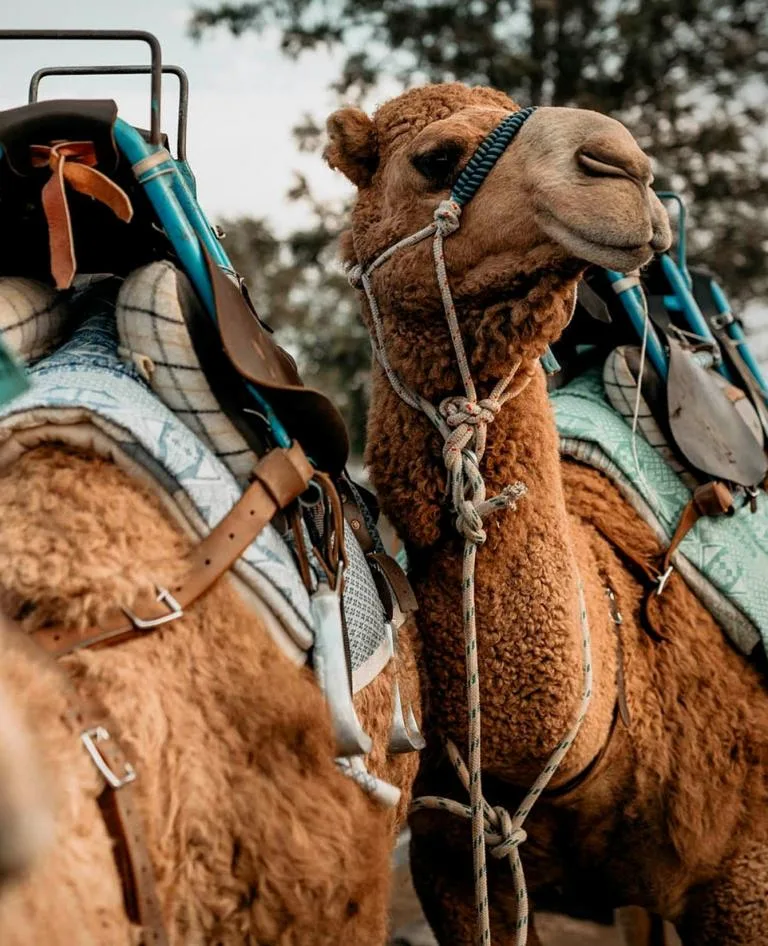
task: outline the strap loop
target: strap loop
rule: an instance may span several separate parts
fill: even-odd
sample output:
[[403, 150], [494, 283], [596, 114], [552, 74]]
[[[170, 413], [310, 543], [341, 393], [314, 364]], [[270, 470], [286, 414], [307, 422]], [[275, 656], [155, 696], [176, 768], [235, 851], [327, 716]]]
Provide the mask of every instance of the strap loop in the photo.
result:
[[66, 289], [70, 287], [76, 272], [76, 262], [70, 213], [66, 195], [65, 182], [74, 189], [106, 205], [121, 221], [128, 223], [132, 219], [133, 209], [128, 195], [116, 183], [96, 169], [97, 158], [94, 143], [89, 141], [74, 142], [58, 142], [51, 146], [31, 145], [31, 163], [34, 168], [50, 167], [52, 174], [42, 191], [42, 203], [48, 224], [51, 261], [51, 270], [57, 289]]

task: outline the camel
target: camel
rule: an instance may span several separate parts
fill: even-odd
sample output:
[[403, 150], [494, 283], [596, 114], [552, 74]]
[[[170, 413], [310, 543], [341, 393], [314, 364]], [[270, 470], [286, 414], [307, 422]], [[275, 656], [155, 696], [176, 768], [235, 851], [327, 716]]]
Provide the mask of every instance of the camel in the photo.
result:
[[[6, 692], [0, 690], [0, 887], [20, 876], [32, 866], [37, 858], [50, 844], [53, 838], [54, 811], [50, 789], [42, 775], [39, 757], [33, 735], [23, 723], [18, 710]], [[19, 632], [0, 616], [0, 650], [4, 663], [8, 658], [8, 653], [18, 646]]]
[[[174, 625], [110, 649], [80, 651], [54, 663], [17, 630], [3, 630], [0, 688], [31, 742], [27, 751], [5, 739], [10, 724], [0, 705], [0, 869], [28, 867], [22, 878], [3, 883], [0, 893], [0, 928], [4, 946], [125, 946], [142, 941], [142, 931], [128, 920], [111, 841], [97, 802], [105, 784], [85, 750], [68, 709], [85, 695], [108, 708], [120, 741], [136, 772], [135, 790], [169, 942], [175, 945], [267, 943], [283, 946], [386, 943], [391, 850], [409, 798], [417, 757], [386, 754], [392, 711], [391, 666], [356, 697], [360, 718], [374, 742], [368, 769], [402, 788], [400, 808], [387, 810], [334, 765], [335, 742], [324, 700], [309, 668], [296, 666], [267, 633], [264, 620], [245, 603], [228, 580], [222, 579]], [[0, 608], [29, 632], [47, 623], [81, 628], [97, 622], [112, 601], [127, 602], [182, 573], [192, 542], [168, 517], [156, 496], [108, 460], [84, 450], [43, 443], [23, 455], [0, 476]], [[413, 643], [406, 626], [401, 630], [400, 687], [418, 709]]]
[[[585, 721], [553, 780], [528, 817], [521, 852], [532, 900], [558, 890], [588, 906], [639, 905], [673, 922], [686, 946], [758, 946], [768, 927], [768, 699], [762, 674], [734, 650], [714, 620], [675, 572], [657, 602], [664, 640], [653, 640], [641, 625], [640, 608], [647, 589], [601, 528], [607, 522], [628, 548], [650, 557], [661, 553], [657, 541], [609, 480], [591, 468], [562, 459], [539, 358], [570, 321], [578, 281], [589, 262], [628, 273], [670, 245], [669, 221], [652, 191], [650, 163], [622, 124], [592, 111], [541, 107], [528, 119], [463, 210], [460, 227], [443, 239], [444, 265], [479, 400], [517, 366], [517, 395], [493, 407], [481, 469], [489, 497], [520, 481], [527, 492], [482, 520], [488, 537], [477, 553], [475, 584], [484, 792], [490, 804], [514, 811], [577, 714], [583, 684], [578, 583], [582, 583], [592, 647], [593, 695]], [[518, 107], [506, 94], [490, 89], [444, 84], [410, 90], [368, 115], [356, 108], [339, 109], [328, 120], [327, 162], [357, 186], [356, 199], [340, 251], [357, 284], [367, 271], [381, 326], [380, 347], [401, 384], [434, 405], [462, 390], [429, 238], [401, 248], [373, 271], [366, 270], [389, 247], [430, 225], [462, 167], [491, 130]], [[443, 752], [443, 739], [453, 740], [466, 760], [468, 732], [461, 589], [464, 544], [449, 509], [442, 437], [425, 415], [404, 402], [374, 360], [366, 461], [383, 509], [404, 541], [417, 600], [425, 679], [425, 727], [429, 736], [416, 793], [468, 800]], [[469, 823], [445, 811], [419, 810], [411, 817], [413, 873], [426, 915], [441, 945], [477, 942]], [[492, 943], [516, 943], [517, 904], [507, 863], [487, 858]], [[616, 719], [618, 662], [624, 672], [628, 723]], [[363, 319], [376, 335], [369, 297], [360, 291]], [[620, 626], [607, 594], [612, 593], [624, 622]]]

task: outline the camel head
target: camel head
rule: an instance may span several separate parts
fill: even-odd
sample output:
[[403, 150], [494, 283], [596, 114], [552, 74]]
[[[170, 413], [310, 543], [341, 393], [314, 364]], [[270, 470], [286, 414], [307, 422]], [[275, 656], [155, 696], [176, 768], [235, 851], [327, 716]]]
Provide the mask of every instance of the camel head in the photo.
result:
[[[537, 357], [560, 334], [572, 312], [578, 278], [589, 263], [627, 272], [642, 266], [671, 243], [667, 215], [652, 189], [651, 163], [621, 123], [588, 110], [543, 107], [529, 117], [461, 212], [460, 228], [445, 239], [444, 252], [447, 272], [473, 369], [491, 378], [512, 355]], [[371, 118], [357, 108], [343, 108], [328, 119], [327, 163], [343, 172], [358, 188], [351, 229], [341, 244], [346, 263], [367, 266], [392, 244], [430, 224], [436, 207], [449, 196], [453, 184], [484, 138], [518, 106], [505, 95], [492, 89], [446, 84], [413, 89], [381, 107]], [[396, 366], [417, 382], [435, 373], [429, 362], [443, 350], [444, 320], [430, 240], [400, 250], [371, 276]], [[425, 352], [420, 371], [415, 367], [419, 347]]]

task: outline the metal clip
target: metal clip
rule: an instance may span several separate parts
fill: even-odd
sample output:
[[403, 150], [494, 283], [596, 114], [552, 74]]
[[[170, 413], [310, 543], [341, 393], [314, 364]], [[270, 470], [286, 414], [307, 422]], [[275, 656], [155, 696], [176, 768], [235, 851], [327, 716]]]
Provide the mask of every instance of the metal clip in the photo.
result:
[[730, 311], [726, 311], [710, 316], [710, 324], [714, 331], [721, 331], [735, 322], [735, 318]]
[[393, 682], [392, 686], [393, 712], [389, 736], [388, 751], [393, 754], [398, 754], [422, 750], [427, 743], [420, 731], [410, 700], [404, 710], [397, 674], [397, 667], [395, 662], [397, 657], [397, 632], [391, 622], [387, 622], [386, 630], [390, 651], [390, 658], [393, 662]]
[[665, 572], [659, 576], [657, 580], [658, 584], [656, 591], [656, 595], [661, 595], [668, 581], [674, 570], [674, 565], [669, 565]]
[[321, 581], [310, 599], [310, 605], [314, 628], [313, 666], [317, 682], [326, 699], [337, 743], [338, 756], [368, 755], [373, 746], [372, 739], [363, 729], [355, 711], [352, 693], [347, 641], [342, 614], [342, 605], [339, 593]]
[[169, 613], [152, 619], [141, 619], [126, 607], [121, 608], [137, 630], [148, 630], [176, 620], [182, 617], [184, 613], [182, 607], [173, 595], [166, 589], [156, 584], [155, 586], [157, 593], [156, 601], [164, 603], [169, 608]]
[[109, 740], [111, 737], [109, 732], [101, 725], [82, 732], [80, 738], [96, 767], [107, 783], [112, 789], [117, 790], [130, 783], [136, 779], [136, 771], [127, 761], [124, 766], [124, 773], [122, 777], [118, 776], [111, 768], [97, 747], [97, 742]]
[[605, 589], [606, 595], [609, 600], [609, 605], [613, 621], [617, 628], [623, 625], [623, 617], [619, 609], [617, 599], [612, 587], [606, 585]]

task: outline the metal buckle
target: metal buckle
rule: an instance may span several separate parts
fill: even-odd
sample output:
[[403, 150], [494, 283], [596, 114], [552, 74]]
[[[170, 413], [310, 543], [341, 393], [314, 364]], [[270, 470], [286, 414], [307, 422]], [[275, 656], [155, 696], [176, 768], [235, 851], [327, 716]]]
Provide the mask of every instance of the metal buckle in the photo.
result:
[[133, 767], [126, 761], [122, 778], [115, 774], [95, 744], [100, 741], [105, 741], [111, 739], [110, 732], [100, 725], [82, 732], [80, 736], [82, 742], [96, 767], [107, 783], [112, 789], [117, 790], [130, 783], [136, 779], [136, 773]]
[[156, 601], [164, 603], [169, 608], [169, 613], [152, 619], [141, 619], [126, 607], [121, 608], [137, 630], [148, 630], [173, 621], [183, 616], [183, 609], [179, 603], [171, 593], [166, 589], [156, 584], [155, 586], [157, 593]]
[[674, 566], [670, 565], [663, 574], [660, 575], [657, 580], [658, 584], [656, 591], [656, 595], [661, 595], [674, 569]]

